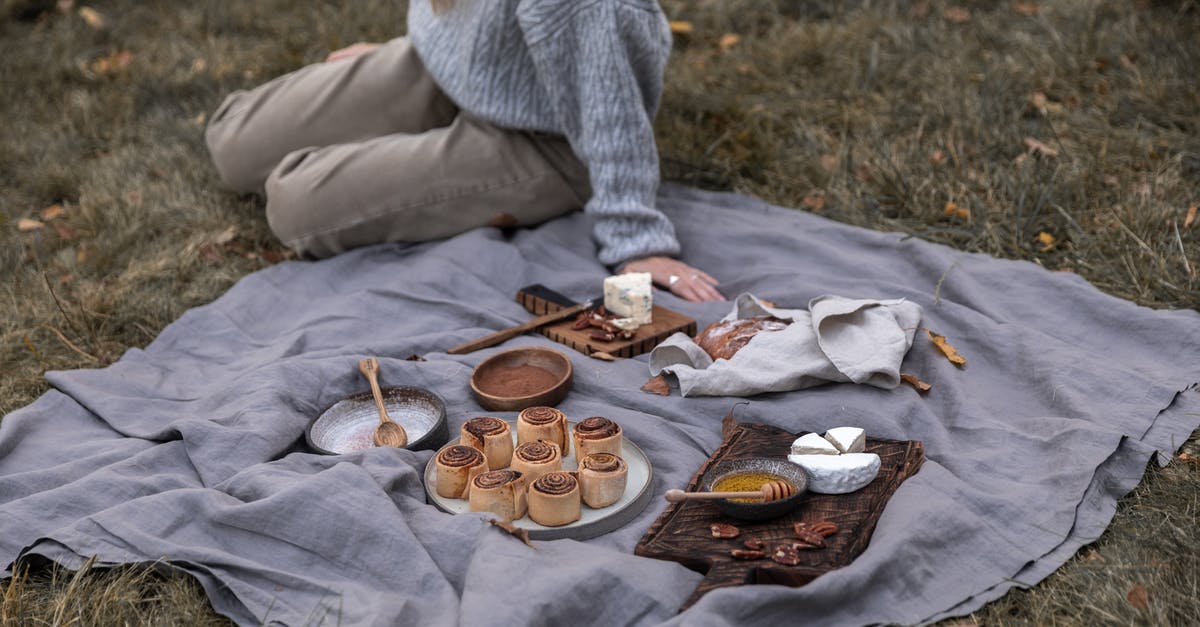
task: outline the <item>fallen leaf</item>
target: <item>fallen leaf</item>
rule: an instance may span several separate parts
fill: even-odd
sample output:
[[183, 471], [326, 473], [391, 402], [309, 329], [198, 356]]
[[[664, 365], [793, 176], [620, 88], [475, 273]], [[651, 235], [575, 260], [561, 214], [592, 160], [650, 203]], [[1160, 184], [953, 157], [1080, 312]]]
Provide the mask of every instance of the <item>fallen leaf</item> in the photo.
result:
[[737, 427], [738, 423], [734, 417], [734, 413], [738, 406], [749, 404], [749, 401], [742, 401], [733, 405], [728, 413], [723, 417], [721, 430], [723, 438], [728, 438]]
[[602, 351], [594, 351], [589, 354], [590, 357], [604, 361], [610, 361], [608, 362], [616, 361], [617, 357], [609, 353]]
[[802, 200], [802, 205], [806, 208], [812, 211], [819, 211], [823, 210], [826, 204], [825, 193], [819, 190], [815, 190], [806, 195]]
[[1186, 228], [1191, 226], [1195, 222], [1197, 215], [1198, 207], [1197, 205], [1193, 205], [1188, 208], [1184, 222], [1184, 227]]
[[690, 35], [693, 31], [693, 24], [689, 21], [670, 21], [669, 23], [671, 32], [676, 35]]
[[212, 244], [204, 244], [198, 251], [199, 256], [204, 259], [213, 263], [220, 263], [224, 261], [224, 257], [216, 246]]
[[947, 341], [945, 337], [926, 328], [927, 335], [939, 350], [946, 356], [949, 361], [957, 366], [964, 366], [966, 362], [965, 358], [958, 354], [957, 350], [951, 345]]
[[1031, 153], [1043, 155], [1047, 157], [1054, 157], [1058, 155], [1058, 150], [1032, 137], [1025, 137], [1023, 141], [1026, 146]]
[[53, 227], [60, 238], [67, 241], [75, 240], [76, 236], [75, 231], [67, 225], [60, 222], [53, 223]]
[[1013, 11], [1018, 14], [1024, 16], [1034, 16], [1040, 14], [1040, 7], [1037, 3], [1031, 2], [1015, 2], [1012, 6]]
[[721, 51], [725, 52], [737, 45], [740, 41], [740, 36], [732, 33], [727, 33], [720, 38], [718, 42], [718, 46]]
[[527, 529], [518, 527], [510, 521], [495, 519], [489, 519], [488, 522], [492, 525], [502, 530], [518, 539], [531, 548], [537, 551], [537, 547], [531, 543]]
[[198, 57], [199, 58], [194, 59], [191, 68], [192, 73], [198, 74], [204, 72], [207, 68], [207, 63], [206, 59]]
[[664, 375], [660, 374], [648, 380], [641, 388], [642, 391], [655, 394], [662, 396], [669, 396], [671, 391], [670, 386]]
[[1144, 610], [1148, 609], [1148, 605], [1149, 595], [1147, 589], [1143, 586], [1139, 584], [1134, 584], [1129, 590], [1127, 594], [1127, 599], [1132, 606], [1140, 610]]
[[855, 177], [860, 181], [866, 183], [874, 182], [875, 179], [874, 170], [869, 164], [863, 163], [855, 170]]
[[1048, 252], [1053, 248], [1056, 242], [1056, 238], [1048, 232], [1042, 231], [1036, 237], [1037, 242], [1041, 245], [1041, 252]]
[[55, 204], [45, 208], [40, 211], [40, 217], [45, 221], [50, 221], [65, 215], [66, 209], [61, 205]]
[[215, 237], [213, 243], [217, 245], [223, 245], [232, 241], [236, 236], [236, 227], [230, 226]]
[[[752, 73], [754, 69], [754, 66], [748, 63], [743, 63], [736, 66], [737, 73], [744, 75], [748, 75]], [[761, 106], [760, 104], [755, 106]], [[765, 107], [762, 109], [765, 110]]]
[[43, 229], [44, 225], [41, 221], [29, 218], [20, 218], [17, 222], [18, 231], [26, 232]]
[[837, 156], [833, 154], [826, 154], [820, 156], [820, 161], [822, 168], [831, 173], [837, 170], [839, 160]]
[[1200, 457], [1197, 457], [1186, 452], [1182, 452], [1177, 457], [1181, 462], [1197, 466], [1200, 466]]
[[100, 13], [88, 6], [81, 6], [78, 11], [79, 16], [84, 20], [87, 25], [96, 30], [102, 30], [105, 26], [106, 20]]
[[919, 0], [918, 2], [914, 3], [909, 12], [910, 17], [917, 19], [924, 19], [930, 14], [931, 4], [929, 0]]
[[910, 385], [920, 393], [926, 393], [931, 389], [931, 385], [922, 381], [916, 376], [916, 375], [900, 373], [901, 381]]
[[944, 214], [950, 216], [965, 220], [969, 220], [971, 216], [970, 209], [965, 207], [961, 207], [952, 201], [948, 201], [944, 207]]
[[956, 6], [951, 6], [944, 9], [943, 16], [947, 21], [958, 24], [969, 22], [971, 19], [971, 14], [967, 8]]
[[940, 149], [935, 149], [930, 155], [929, 159], [932, 164], [936, 165], [942, 165], [945, 161], [945, 153]]
[[1029, 95], [1029, 104], [1037, 110], [1044, 113], [1046, 109], [1048, 102], [1046, 95], [1043, 92], [1037, 91]]
[[133, 60], [133, 54], [128, 51], [115, 51], [109, 55], [96, 59], [88, 66], [91, 71], [98, 75], [102, 75], [122, 70], [128, 66]]
[[194, 125], [199, 126], [203, 126], [206, 121], [206, 112], [202, 111], [191, 120]]

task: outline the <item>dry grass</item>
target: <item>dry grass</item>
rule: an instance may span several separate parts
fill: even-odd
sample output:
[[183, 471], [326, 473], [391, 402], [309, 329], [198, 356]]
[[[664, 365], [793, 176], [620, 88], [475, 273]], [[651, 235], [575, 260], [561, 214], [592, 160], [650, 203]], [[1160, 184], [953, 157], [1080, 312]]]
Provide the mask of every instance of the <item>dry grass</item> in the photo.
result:
[[[691, 21], [693, 32], [678, 37], [657, 129], [667, 177], [707, 187], [737, 190], [869, 228], [906, 231], [965, 250], [1036, 261], [1051, 269], [1077, 272], [1106, 292], [1152, 307], [1200, 307], [1200, 223], [1185, 227], [1186, 210], [1200, 199], [1200, 10], [1194, 1], [1055, 2], [1025, 16], [1008, 3], [963, 0], [964, 22], [943, 2], [774, 0], [663, 0], [671, 19]], [[94, 28], [77, 11], [43, 11], [46, 0], [2, 0], [0, 25], [0, 246], [0, 286], [0, 415], [25, 404], [46, 390], [43, 371], [111, 364], [127, 347], [142, 346], [187, 308], [210, 301], [244, 275], [284, 255], [265, 227], [260, 201], [220, 192], [201, 139], [203, 120], [227, 92], [259, 83], [354, 41], [386, 39], [402, 30], [404, 5], [324, 1], [300, 8], [281, 0], [242, 3], [105, 0], [92, 5], [105, 22]], [[1200, 621], [1199, 465], [1177, 460], [1163, 470], [1151, 469], [1103, 537], [1043, 583], [992, 603], [970, 619], [988, 624], [1186, 624]], [[135, 567], [75, 574], [40, 566], [0, 585], [4, 623], [219, 623], [192, 580]], [[57, 203], [66, 209], [61, 217], [42, 219], [40, 211]], [[43, 220], [40, 230], [19, 231], [21, 218]], [[1137, 585], [1148, 592], [1145, 610], [1137, 607]], [[949, 216], [947, 202], [966, 211]]]

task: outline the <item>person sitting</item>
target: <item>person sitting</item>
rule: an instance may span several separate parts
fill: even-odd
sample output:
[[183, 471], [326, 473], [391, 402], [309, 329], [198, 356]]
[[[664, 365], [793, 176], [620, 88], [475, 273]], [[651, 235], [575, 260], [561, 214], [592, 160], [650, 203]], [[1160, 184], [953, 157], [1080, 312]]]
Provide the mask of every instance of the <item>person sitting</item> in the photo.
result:
[[723, 300], [714, 277], [675, 258], [681, 251], [671, 222], [654, 206], [660, 171], [651, 122], [661, 97], [663, 74], [672, 41], [667, 21], [655, 0], [491, 0], [487, 1], [413, 0], [408, 13], [408, 35], [382, 44], [358, 44], [330, 53], [324, 62], [310, 65], [249, 90], [230, 93], [211, 118], [205, 138], [220, 178], [234, 191], [265, 193], [268, 225], [287, 246], [306, 256], [325, 257], [355, 247], [387, 241], [422, 241], [450, 236], [476, 227], [534, 225], [579, 208], [593, 216], [599, 261], [619, 272], [649, 272], [655, 283], [690, 301]]

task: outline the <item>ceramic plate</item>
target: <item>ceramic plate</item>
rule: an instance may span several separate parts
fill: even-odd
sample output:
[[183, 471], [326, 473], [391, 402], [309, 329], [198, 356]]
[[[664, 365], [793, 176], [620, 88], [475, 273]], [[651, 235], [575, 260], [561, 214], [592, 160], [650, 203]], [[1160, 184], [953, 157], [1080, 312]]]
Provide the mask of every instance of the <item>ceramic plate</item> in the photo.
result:
[[[371, 391], [352, 395], [339, 401], [320, 414], [309, 426], [306, 432], [306, 438], [310, 446], [319, 452], [327, 454], [344, 454], [372, 448], [374, 431], [380, 421]], [[409, 387], [389, 387], [382, 390], [383, 400], [389, 416], [404, 427], [409, 439], [408, 449], [425, 449], [439, 446], [447, 436], [447, 431], [444, 404], [437, 395], [421, 388]]]
[[[587, 539], [615, 530], [632, 520], [647, 504], [651, 495], [652, 468], [648, 458], [641, 449], [630, 441], [628, 437], [623, 437], [621, 456], [629, 466], [625, 491], [618, 501], [604, 508], [594, 509], [581, 505], [581, 520], [560, 527], [549, 527], [538, 524], [527, 516], [514, 521], [514, 525], [528, 530], [531, 539], [548, 540], [568, 538], [575, 539]], [[437, 464], [431, 459], [424, 470], [424, 478], [427, 500], [442, 510], [454, 514], [469, 512], [468, 500], [442, 497], [435, 492]], [[575, 470], [578, 465], [573, 445], [570, 454], [563, 459], [563, 470]], [[514, 443], [516, 443], [516, 424], [509, 422]], [[442, 448], [458, 444], [460, 439], [455, 437]], [[573, 430], [575, 423], [570, 421], [567, 426]]]

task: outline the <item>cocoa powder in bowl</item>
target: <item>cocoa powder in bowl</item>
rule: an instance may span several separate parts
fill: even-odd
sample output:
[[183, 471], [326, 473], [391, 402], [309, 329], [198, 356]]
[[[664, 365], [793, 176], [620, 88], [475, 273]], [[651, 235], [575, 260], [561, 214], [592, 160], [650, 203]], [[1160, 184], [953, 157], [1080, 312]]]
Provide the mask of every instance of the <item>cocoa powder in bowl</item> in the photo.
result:
[[561, 377], [545, 369], [527, 364], [523, 364], [515, 367], [498, 367], [481, 372], [476, 381], [477, 387], [485, 393], [501, 397], [522, 397], [548, 390], [558, 383]]
[[472, 375], [470, 384], [477, 400], [483, 408], [493, 411], [519, 411], [529, 406], [540, 405], [552, 407], [563, 399], [571, 387], [573, 369], [569, 358], [561, 352], [542, 347], [525, 347], [508, 350], [492, 356], [478, 365]]

